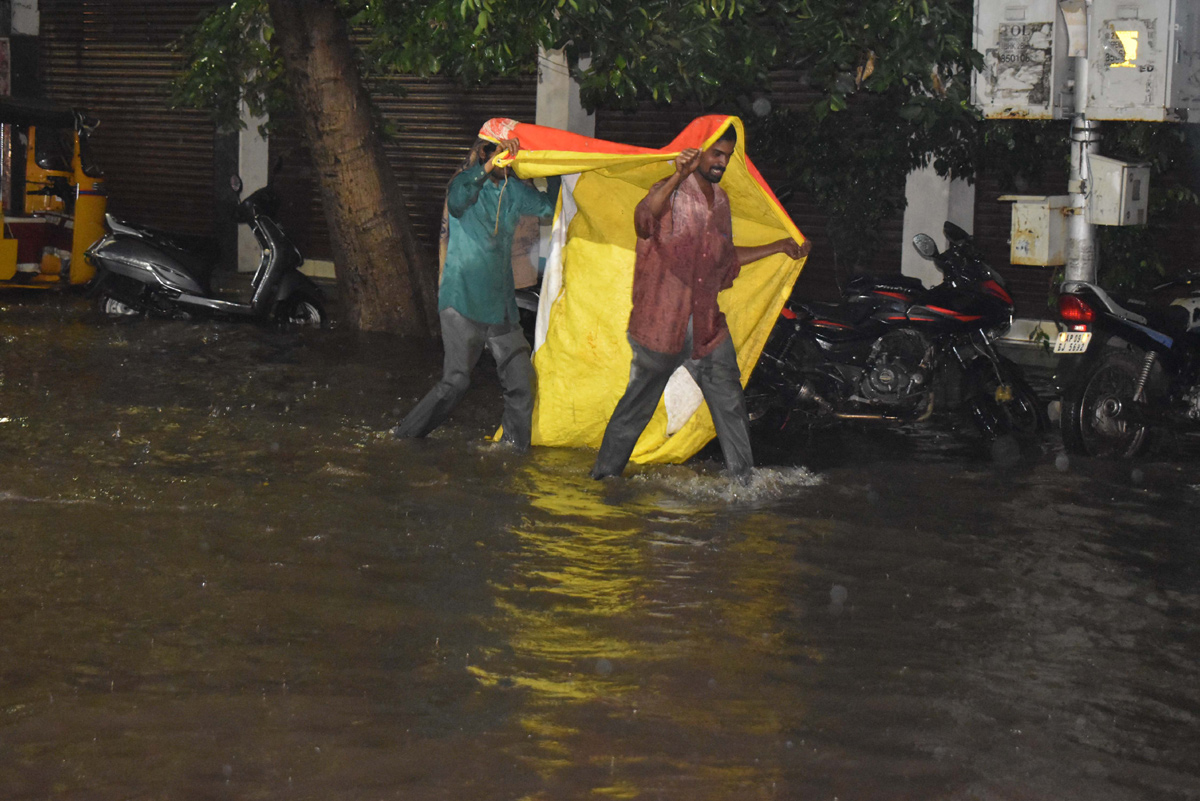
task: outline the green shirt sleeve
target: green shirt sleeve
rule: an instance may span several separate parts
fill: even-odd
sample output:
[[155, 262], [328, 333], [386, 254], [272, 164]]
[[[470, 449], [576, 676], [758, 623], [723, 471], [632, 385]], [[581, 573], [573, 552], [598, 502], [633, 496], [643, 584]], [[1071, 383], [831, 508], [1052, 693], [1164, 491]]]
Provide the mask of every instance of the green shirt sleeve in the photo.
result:
[[459, 173], [451, 182], [447, 197], [447, 207], [450, 214], [458, 219], [477, 201], [481, 189], [488, 177], [482, 164], [477, 164]]

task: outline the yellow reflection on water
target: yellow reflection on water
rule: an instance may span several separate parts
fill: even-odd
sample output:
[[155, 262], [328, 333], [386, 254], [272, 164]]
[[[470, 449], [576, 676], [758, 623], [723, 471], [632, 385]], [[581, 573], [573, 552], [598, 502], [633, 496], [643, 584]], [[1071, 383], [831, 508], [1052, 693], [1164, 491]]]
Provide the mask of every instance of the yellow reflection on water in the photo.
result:
[[530, 512], [514, 532], [517, 544], [502, 579], [493, 585], [495, 604], [486, 625], [503, 643], [471, 673], [486, 686], [516, 688], [525, 694], [512, 719], [527, 737], [514, 756], [531, 766], [549, 787], [589, 785], [593, 794], [630, 799], [661, 784], [663, 774], [708, 788], [693, 797], [722, 796], [731, 789], [777, 784], [779, 768], [772, 760], [748, 758], [743, 750], [778, 741], [807, 706], [796, 686], [777, 679], [788, 670], [786, 639], [778, 629], [789, 613], [788, 589], [798, 578], [793, 538], [782, 517], [772, 514], [738, 514], [670, 497], [670, 487], [633, 487], [633, 496], [614, 503], [608, 488], [542, 458], [512, 476], [512, 491], [529, 498]]

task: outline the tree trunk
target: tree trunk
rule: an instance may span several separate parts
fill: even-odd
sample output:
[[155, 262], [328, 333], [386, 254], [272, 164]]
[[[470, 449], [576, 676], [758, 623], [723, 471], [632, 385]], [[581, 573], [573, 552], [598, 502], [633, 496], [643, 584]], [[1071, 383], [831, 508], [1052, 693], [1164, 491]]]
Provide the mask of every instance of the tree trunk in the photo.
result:
[[418, 250], [403, 197], [386, 157], [373, 119], [371, 102], [358, 70], [346, 25], [333, 0], [269, 0], [269, 7], [289, 83], [313, 159], [333, 247], [343, 320], [353, 328], [429, 337], [435, 329], [437, 318], [435, 274]]

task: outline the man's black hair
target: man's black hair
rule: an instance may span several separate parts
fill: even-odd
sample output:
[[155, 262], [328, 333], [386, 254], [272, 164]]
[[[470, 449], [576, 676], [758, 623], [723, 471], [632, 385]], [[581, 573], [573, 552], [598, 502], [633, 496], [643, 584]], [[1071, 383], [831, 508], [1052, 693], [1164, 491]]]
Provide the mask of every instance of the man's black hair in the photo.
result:
[[736, 129], [731, 123], [721, 135], [717, 141], [729, 141], [736, 144], [738, 138]]

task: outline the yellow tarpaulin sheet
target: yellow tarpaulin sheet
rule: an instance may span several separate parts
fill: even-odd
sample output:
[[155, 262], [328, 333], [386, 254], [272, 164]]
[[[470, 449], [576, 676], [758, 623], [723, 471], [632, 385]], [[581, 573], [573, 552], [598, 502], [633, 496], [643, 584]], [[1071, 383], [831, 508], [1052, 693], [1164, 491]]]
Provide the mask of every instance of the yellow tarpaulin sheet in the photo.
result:
[[[740, 118], [720, 115], [697, 118], [667, 148], [652, 150], [593, 139], [555, 129], [500, 119], [489, 121], [480, 135], [496, 140], [516, 136], [522, 147], [512, 167], [520, 178], [564, 175], [562, 196], [554, 220], [541, 295], [534, 358], [538, 384], [532, 436], [533, 445], [598, 448], [606, 425], [628, 382], [631, 354], [625, 334], [630, 312], [635, 251], [634, 209], [653, 184], [673, 173], [673, 157], [686, 148], [707, 149], [732, 124], [739, 134], [736, 149], [720, 184], [730, 198], [735, 246], [757, 246], [789, 236], [801, 243], [805, 240], [744, 152], [745, 135]], [[738, 279], [719, 298], [737, 350], [742, 380], [746, 381], [804, 263], [780, 254], [744, 266]], [[652, 420], [638, 442], [631, 459], [636, 462], [681, 462], [691, 457], [716, 435], [711, 417], [692, 378], [682, 368], [674, 375]]]

